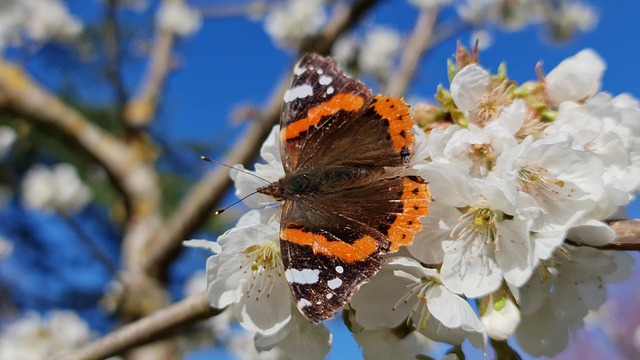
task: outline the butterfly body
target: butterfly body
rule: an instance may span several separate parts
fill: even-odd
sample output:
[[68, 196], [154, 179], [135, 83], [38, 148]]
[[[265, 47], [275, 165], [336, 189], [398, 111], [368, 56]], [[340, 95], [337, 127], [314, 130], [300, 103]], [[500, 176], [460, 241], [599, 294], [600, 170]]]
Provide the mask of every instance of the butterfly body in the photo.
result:
[[280, 132], [280, 144], [285, 176], [257, 191], [284, 202], [281, 218], [280, 245], [286, 277], [298, 309], [309, 319], [316, 322], [333, 317], [349, 300], [354, 292], [377, 272], [382, 263], [381, 254], [397, 251], [400, 246], [411, 244], [415, 234], [422, 229], [420, 218], [427, 213], [430, 197], [426, 183], [419, 177], [404, 175], [414, 147], [413, 122], [402, 99], [372, 95], [367, 86], [341, 72], [332, 59], [308, 53], [296, 65], [291, 86], [285, 95]]

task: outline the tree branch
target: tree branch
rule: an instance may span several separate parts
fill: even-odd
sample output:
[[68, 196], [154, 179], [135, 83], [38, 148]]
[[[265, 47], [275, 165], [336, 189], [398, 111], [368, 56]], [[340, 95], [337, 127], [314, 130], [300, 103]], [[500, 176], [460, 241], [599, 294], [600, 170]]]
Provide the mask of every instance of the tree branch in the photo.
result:
[[628, 219], [626, 220], [614, 220], [609, 222], [609, 225], [615, 230], [617, 235], [614, 241], [606, 245], [596, 248], [604, 250], [633, 251], [640, 251], [640, 219]]
[[394, 96], [404, 96], [418, 66], [419, 61], [429, 47], [438, 13], [436, 8], [431, 10], [421, 10], [413, 31], [404, 48], [399, 69], [390, 77], [390, 81], [385, 92]]
[[36, 123], [52, 127], [59, 131], [65, 136], [75, 142], [99, 163], [115, 181], [117, 185], [124, 194], [135, 192], [127, 178], [132, 169], [136, 168], [139, 162], [139, 157], [117, 138], [96, 126], [78, 112], [60, 101], [56, 96], [43, 89], [34, 81], [19, 67], [8, 63], [0, 58], [0, 92], [4, 100], [2, 105], [26, 117]]
[[[62, 358], [66, 360], [102, 358], [115, 355], [139, 345], [170, 335], [168, 331], [176, 327], [188, 325], [195, 322], [218, 314], [219, 310], [210, 308], [207, 294], [203, 293], [186, 299], [176, 304], [159, 311], [147, 317], [125, 326], [118, 330]], [[600, 248], [607, 250], [640, 250], [640, 219], [622, 220], [611, 221], [610, 224], [617, 234], [616, 239], [608, 246]]]
[[177, 333], [179, 329], [183, 327], [218, 314], [220, 311], [210, 307], [207, 293], [190, 297], [139, 320], [124, 326], [117, 330], [75, 351], [55, 358], [60, 360], [101, 359], [120, 354], [130, 349], [168, 336]]

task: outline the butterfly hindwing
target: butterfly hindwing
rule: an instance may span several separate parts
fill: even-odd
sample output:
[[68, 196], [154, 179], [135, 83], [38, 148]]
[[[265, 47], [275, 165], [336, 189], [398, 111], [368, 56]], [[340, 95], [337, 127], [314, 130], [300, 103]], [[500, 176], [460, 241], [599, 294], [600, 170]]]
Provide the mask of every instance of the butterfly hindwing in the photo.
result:
[[[380, 253], [396, 252], [400, 246], [411, 244], [415, 233], [421, 230], [420, 217], [427, 213], [429, 198], [426, 185], [421, 179], [413, 177], [380, 178], [366, 177], [358, 181], [341, 184], [335, 192], [318, 197], [309, 193], [305, 198], [286, 202], [281, 221], [281, 248], [290, 286], [301, 312], [311, 320], [318, 321], [332, 317], [350, 298], [359, 287], [376, 273], [381, 263]], [[304, 278], [295, 277], [291, 275], [300, 275]]]

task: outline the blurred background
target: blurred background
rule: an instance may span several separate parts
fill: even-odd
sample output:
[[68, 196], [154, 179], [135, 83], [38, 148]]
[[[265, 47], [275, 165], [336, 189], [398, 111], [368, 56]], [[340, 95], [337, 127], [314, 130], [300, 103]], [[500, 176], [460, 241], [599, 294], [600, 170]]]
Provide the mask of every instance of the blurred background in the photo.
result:
[[[200, 154], [231, 164], [242, 163], [251, 168], [263, 139], [278, 119], [281, 95], [293, 62], [302, 51], [314, 51], [329, 54], [376, 91], [404, 96], [408, 103], [432, 102], [438, 83], [448, 87], [447, 67], [458, 42], [468, 46], [479, 40], [480, 64], [494, 72], [505, 61], [509, 77], [519, 83], [535, 79], [538, 61], [547, 73], [562, 60], [585, 48], [593, 48], [607, 63], [602, 90], [615, 95], [626, 92], [640, 98], [640, 72], [637, 67], [640, 3], [630, 0], [613, 2], [541, 0], [502, 0], [470, 1], [420, 0], [355, 1], [337, 0], [230, 1], [212, 0], [100, 0], [78, 1], [40, 0], [7, 0], [0, 2], [0, 240], [0, 346], [16, 345], [12, 359], [36, 359], [45, 354], [77, 347], [117, 327], [205, 289], [204, 272], [208, 251], [182, 247], [180, 241], [195, 238], [214, 240], [246, 210], [241, 204], [216, 217], [213, 211], [236, 200], [225, 169], [200, 160]], [[632, 278], [609, 288], [609, 300], [575, 336], [573, 343], [560, 358], [631, 358], [640, 351], [638, 288], [639, 270], [636, 264]], [[256, 358], [251, 337], [220, 316], [175, 336], [173, 358]], [[338, 318], [329, 322], [335, 341], [328, 359], [360, 358], [360, 350]], [[420, 47], [418, 65], [403, 79], [402, 61], [409, 47]], [[640, 203], [636, 200], [627, 209], [630, 218], [640, 218]], [[471, 358], [483, 358], [483, 353], [470, 351]], [[65, 337], [55, 332], [67, 328]]]

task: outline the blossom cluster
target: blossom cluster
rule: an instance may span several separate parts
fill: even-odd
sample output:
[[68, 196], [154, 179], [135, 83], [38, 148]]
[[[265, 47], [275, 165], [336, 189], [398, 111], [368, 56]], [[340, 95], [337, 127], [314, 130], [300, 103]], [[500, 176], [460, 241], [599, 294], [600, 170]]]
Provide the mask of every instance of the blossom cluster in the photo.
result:
[[92, 333], [86, 322], [74, 312], [53, 310], [43, 317], [35, 313], [29, 313], [24, 317], [8, 325], [0, 334], [0, 359], [27, 360], [33, 360], [46, 359], [76, 349], [85, 344], [90, 340]]
[[[471, 44], [478, 41], [480, 46], [485, 48], [490, 46], [496, 28], [515, 31], [531, 25], [542, 25], [550, 30], [546, 32], [557, 40], [565, 40], [577, 32], [586, 32], [592, 30], [598, 22], [598, 16], [593, 7], [583, 1], [573, 0], [548, 1], [532, 0], [465, 0], [461, 1], [443, 0], [407, 0], [411, 5], [429, 12], [436, 12], [451, 7], [463, 23], [469, 24], [473, 29], [470, 40]], [[391, 28], [372, 23], [359, 33], [350, 33], [339, 38], [332, 50], [332, 54], [341, 66], [349, 65], [356, 68], [364, 74], [372, 76], [384, 83], [388, 81], [393, 67], [397, 62], [397, 57], [403, 40], [398, 32]], [[327, 13], [337, 13], [344, 10], [343, 4], [324, 0], [285, 0], [267, 4], [264, 9], [264, 23], [265, 31], [280, 48], [298, 49], [305, 39], [317, 35], [328, 22]]]
[[53, 212], [58, 211], [67, 214], [76, 213], [86, 206], [91, 199], [92, 195], [90, 188], [83, 183], [76, 170], [71, 164], [62, 163], [56, 165], [51, 168], [41, 165], [35, 165], [27, 171], [22, 185], [23, 195], [23, 201], [27, 208], [40, 210], [46, 212]]
[[0, 3], [0, 49], [17, 44], [25, 37], [38, 42], [42, 42], [52, 40], [66, 40], [74, 37], [79, 34], [82, 29], [82, 24], [77, 18], [70, 14], [64, 3], [58, 0], [11, 0]]
[[[414, 106], [416, 145], [411, 167], [429, 183], [432, 199], [428, 216], [423, 218], [423, 231], [417, 234], [412, 245], [386, 258], [381, 270], [353, 296], [343, 316], [367, 358], [412, 358], [429, 350], [432, 341], [458, 345], [467, 340], [474, 346], [484, 350], [488, 337], [499, 341], [515, 336], [521, 349], [534, 356], [557, 354], [565, 348], [571, 333], [583, 325], [588, 311], [598, 309], [607, 298], [606, 284], [626, 278], [633, 260], [628, 254], [595, 249], [614, 241], [615, 235], [606, 219], [623, 217], [624, 207], [640, 188], [640, 103], [628, 95], [613, 96], [600, 91], [605, 64], [593, 50], [585, 50], [561, 63], [545, 76], [538, 68], [539, 80], [518, 84], [507, 77], [504, 65], [493, 75], [477, 63], [477, 54], [460, 47], [454, 64], [450, 64], [450, 89], [439, 88], [436, 98], [439, 106], [424, 104]], [[253, 209], [240, 218], [238, 224], [217, 239], [222, 251], [208, 260], [208, 289], [213, 307], [229, 307], [242, 326], [254, 333], [257, 350], [280, 349], [292, 358], [323, 358], [331, 346], [331, 335], [323, 324], [313, 324], [300, 315], [287, 288], [279, 245], [279, 205], [272, 199], [259, 193], [245, 200]], [[255, 175], [274, 182], [284, 175], [276, 126], [260, 151], [265, 164], [256, 164]], [[232, 171], [238, 197], [243, 197], [264, 184], [246, 171]]]

